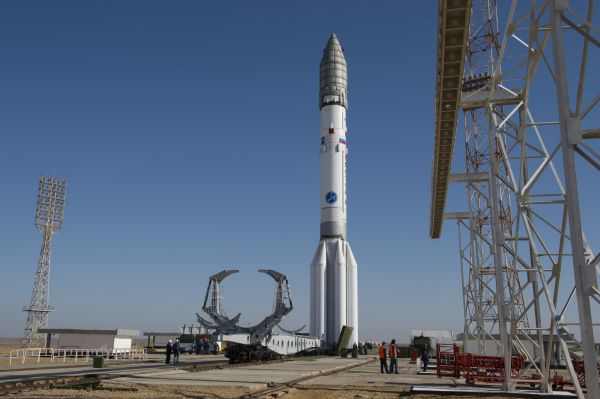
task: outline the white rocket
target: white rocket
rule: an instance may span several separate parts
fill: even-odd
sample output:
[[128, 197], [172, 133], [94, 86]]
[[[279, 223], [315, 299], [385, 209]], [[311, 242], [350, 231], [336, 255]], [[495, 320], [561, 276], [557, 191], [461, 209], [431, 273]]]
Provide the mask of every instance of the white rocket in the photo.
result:
[[348, 348], [358, 341], [357, 270], [357, 264], [347, 239], [346, 167], [347, 147], [346, 143], [347, 81], [347, 68], [342, 49], [334, 33], [332, 34], [323, 53], [320, 66], [320, 79], [319, 106], [321, 114], [320, 141], [320, 206], [321, 210], [320, 241], [312, 262], [310, 271], [311, 275], [310, 331], [312, 336], [320, 336], [330, 345], [337, 341], [343, 325], [354, 327]]

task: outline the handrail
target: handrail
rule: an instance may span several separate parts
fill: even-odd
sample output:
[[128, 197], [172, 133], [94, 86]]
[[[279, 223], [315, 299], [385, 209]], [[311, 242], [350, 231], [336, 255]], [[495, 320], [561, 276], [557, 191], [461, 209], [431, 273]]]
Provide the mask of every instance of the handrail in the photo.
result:
[[35, 363], [39, 364], [42, 358], [46, 358], [50, 359], [50, 363], [54, 363], [56, 359], [60, 359], [66, 364], [67, 358], [72, 359], [76, 362], [81, 361], [89, 361], [90, 356], [101, 356], [107, 359], [111, 358], [115, 360], [145, 360], [147, 357], [147, 348], [140, 349], [114, 348], [23, 348], [20, 349], [9, 349], [9, 367], [13, 366], [13, 359], [19, 359], [21, 364], [25, 364], [28, 359], [35, 358]]

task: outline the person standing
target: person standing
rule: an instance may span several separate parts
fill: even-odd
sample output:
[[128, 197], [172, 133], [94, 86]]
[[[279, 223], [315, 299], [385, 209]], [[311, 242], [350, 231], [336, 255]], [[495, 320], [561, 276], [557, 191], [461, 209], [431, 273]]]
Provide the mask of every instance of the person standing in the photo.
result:
[[174, 343], [172, 348], [173, 358], [173, 364], [176, 365], [179, 363], [180, 347], [180, 343], [179, 339], [176, 339], [175, 343]]
[[387, 361], [386, 346], [385, 348], [386, 342], [384, 341], [379, 347], [379, 353], [380, 365], [381, 373], [384, 373], [385, 368], [385, 372], [389, 374], [389, 370], [387, 365]]
[[390, 344], [389, 347], [389, 354], [390, 362], [389, 373], [395, 372], [393, 373], [398, 374], [397, 361], [397, 351], [396, 340], [392, 339]]
[[421, 355], [422, 371], [426, 373], [428, 365], [429, 359], [429, 353], [428, 355], [429, 346], [428, 344], [424, 344], [421, 348]]
[[170, 364], [170, 360], [172, 352], [172, 340], [169, 340], [166, 346], [166, 358], [165, 362], [166, 364]]

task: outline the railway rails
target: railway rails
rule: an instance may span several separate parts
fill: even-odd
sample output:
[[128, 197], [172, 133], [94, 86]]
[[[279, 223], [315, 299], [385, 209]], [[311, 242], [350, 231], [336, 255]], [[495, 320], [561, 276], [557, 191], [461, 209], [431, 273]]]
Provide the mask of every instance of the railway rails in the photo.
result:
[[[151, 365], [146, 364], [120, 368], [115, 370], [100, 371], [96, 370], [81, 370], [50, 374], [42, 371], [36, 374], [32, 374], [22, 377], [0, 377], [0, 397], [9, 394], [39, 389], [56, 388], [88, 387], [97, 386], [103, 381], [112, 380], [119, 378], [130, 377], [134, 374], [139, 378], [139, 373], [156, 371], [170, 366], [157, 364]], [[362, 362], [337, 369], [319, 372], [252, 392], [241, 395], [237, 399], [244, 399], [259, 398], [289, 389], [300, 383], [319, 377], [334, 374], [365, 365], [375, 361], [377, 359], [369, 359]], [[208, 362], [201, 362], [187, 365], [183, 364], [180, 369], [191, 371], [203, 371], [215, 369], [237, 368], [255, 365], [258, 363], [231, 364], [226, 360], [216, 360]], [[280, 363], [281, 360], [261, 362], [261, 364]]]
[[[41, 369], [39, 373], [33, 373], [25, 375], [21, 377], [17, 375], [0, 377], [0, 396], [11, 393], [44, 388], [82, 386], [89, 385], [93, 385], [102, 381], [125, 377], [129, 377], [134, 373], [142, 373], [145, 371], [149, 372], [172, 367], [164, 364], [144, 364], [140, 365], [132, 365], [129, 367], [120, 367], [110, 370], [68, 370], [54, 371], [51, 369]], [[200, 371], [223, 368], [238, 367], [241, 365], [231, 365], [226, 359], [210, 361], [200, 362], [189, 364], [181, 364], [180, 369], [191, 371]]]
[[321, 372], [317, 374], [301, 377], [278, 385], [238, 396], [236, 399], [249, 399], [260, 398], [282, 392], [291, 388], [300, 383], [305, 382], [320, 377], [334, 374], [369, 364], [378, 360], [374, 358], [359, 363], [350, 365], [342, 368]]

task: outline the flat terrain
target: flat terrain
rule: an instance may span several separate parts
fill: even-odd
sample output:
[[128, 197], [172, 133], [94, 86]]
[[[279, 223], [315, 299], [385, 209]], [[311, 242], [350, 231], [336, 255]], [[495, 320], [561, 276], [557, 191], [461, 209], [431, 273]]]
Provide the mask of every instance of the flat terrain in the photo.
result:
[[5, 354], [7, 354], [10, 349], [15, 349], [20, 347], [21, 338], [6, 338], [0, 337], [0, 355]]
[[4, 367], [9, 365], [9, 360], [8, 356], [11, 349], [16, 349], [20, 347], [21, 339], [19, 338], [4, 338], [0, 337], [0, 367]]
[[[243, 367], [193, 371], [185, 366], [204, 357], [207, 361], [218, 357], [183, 356], [180, 367], [161, 364], [129, 366], [117, 365], [102, 369], [102, 373], [114, 373], [114, 377], [102, 381], [100, 390], [87, 390], [68, 388], [41, 389], [5, 395], [11, 398], [237, 398], [243, 395], [262, 392], [268, 389], [281, 387], [277, 397], [289, 399], [312, 398], [386, 398], [407, 397], [417, 399], [440, 399], [448, 396], [443, 394], [414, 394], [409, 391], [412, 385], [422, 385], [444, 387], [464, 387], [461, 381], [429, 375], [417, 375], [415, 366], [409, 364], [407, 359], [399, 359], [399, 374], [381, 374], [375, 357], [366, 356], [355, 359], [345, 359], [329, 357], [307, 359], [299, 358], [280, 363], [256, 364]], [[30, 371], [0, 371], [0, 382], [14, 377], [43, 372], [43, 370]], [[471, 394], [453, 395], [458, 398], [511, 398], [505, 395], [488, 394], [484, 396]], [[81, 367], [81, 372], [100, 372], [88, 367]], [[69, 367], [70, 373], [78, 373]], [[263, 393], [261, 397], [270, 397]]]

